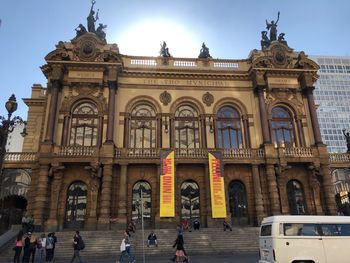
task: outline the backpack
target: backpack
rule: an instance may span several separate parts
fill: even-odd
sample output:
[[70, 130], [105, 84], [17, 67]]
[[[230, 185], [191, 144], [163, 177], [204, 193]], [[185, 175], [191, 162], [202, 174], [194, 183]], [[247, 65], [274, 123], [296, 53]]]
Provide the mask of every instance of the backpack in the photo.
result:
[[46, 249], [53, 249], [53, 241], [52, 237], [48, 237], [50, 238], [47, 238], [46, 243]]
[[84, 250], [85, 246], [85, 244], [82, 238], [80, 236], [79, 240], [79, 244], [78, 242], [79, 246], [79, 250]]

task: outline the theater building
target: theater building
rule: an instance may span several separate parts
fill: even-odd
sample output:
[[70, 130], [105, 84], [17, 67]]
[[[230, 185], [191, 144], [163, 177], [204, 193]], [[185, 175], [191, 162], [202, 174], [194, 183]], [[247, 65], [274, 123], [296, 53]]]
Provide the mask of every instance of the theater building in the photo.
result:
[[[272, 41], [260, 50], [253, 50], [246, 59], [213, 59], [207, 54], [198, 58], [176, 58], [164, 52], [158, 57], [146, 57], [121, 55], [117, 44], [109, 44], [95, 32], [83, 32], [69, 42], [58, 42], [55, 49], [45, 57], [46, 63], [41, 69], [47, 80], [47, 86], [33, 85], [31, 98], [23, 99], [29, 108], [28, 114], [27, 135], [24, 140], [23, 151], [35, 153], [36, 158], [31, 164], [31, 183], [26, 197], [28, 201], [27, 212], [34, 215], [35, 223], [50, 231], [68, 228], [97, 229], [123, 228], [131, 219], [139, 224], [143, 213], [146, 227], [172, 227], [181, 220], [198, 218], [204, 227], [222, 225], [222, 218], [213, 218], [209, 177], [208, 152], [215, 152], [221, 155], [226, 205], [226, 219], [233, 224], [258, 225], [265, 216], [280, 214], [336, 214], [336, 207], [330, 173], [329, 157], [326, 146], [322, 142], [313, 95], [314, 85], [319, 67], [302, 52], [296, 52], [283, 41]], [[171, 217], [160, 217], [160, 194], [161, 152], [166, 149], [174, 152], [174, 192], [175, 216]]]

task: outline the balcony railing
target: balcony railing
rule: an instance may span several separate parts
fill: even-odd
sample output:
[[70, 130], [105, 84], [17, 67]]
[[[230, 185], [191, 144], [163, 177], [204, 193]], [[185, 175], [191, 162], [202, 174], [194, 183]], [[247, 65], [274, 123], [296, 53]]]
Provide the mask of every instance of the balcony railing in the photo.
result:
[[8, 152], [5, 154], [4, 161], [7, 162], [34, 162], [37, 158], [37, 153], [29, 152]]
[[207, 158], [208, 156], [208, 149], [198, 148], [186, 148], [184, 149], [175, 149], [175, 158]]
[[97, 154], [97, 149], [99, 148], [92, 146], [63, 146], [59, 148], [58, 155], [63, 156], [80, 157], [89, 156], [93, 156]]
[[159, 149], [155, 148], [131, 148], [127, 149], [127, 157], [142, 158], [158, 158], [159, 156]]
[[313, 152], [312, 148], [308, 147], [291, 147], [289, 148], [285, 148], [284, 147], [283, 152], [286, 157], [313, 157]]
[[329, 155], [329, 159], [331, 163], [335, 163], [350, 162], [350, 153], [332, 153]]

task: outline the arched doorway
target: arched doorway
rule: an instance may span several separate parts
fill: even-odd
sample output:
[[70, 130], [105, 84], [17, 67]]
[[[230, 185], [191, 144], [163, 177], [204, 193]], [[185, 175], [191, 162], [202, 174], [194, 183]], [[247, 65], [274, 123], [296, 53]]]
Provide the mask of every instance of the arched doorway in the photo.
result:
[[0, 200], [1, 208], [0, 232], [0, 235], [4, 232], [12, 226], [10, 225], [20, 225], [23, 216], [27, 206], [27, 199], [22, 196], [14, 195], [10, 195], [12, 196], [7, 196], [2, 200]]
[[84, 227], [86, 211], [87, 203], [87, 186], [82, 182], [75, 182], [70, 185], [67, 194], [66, 208], [65, 225], [66, 228], [82, 228]]
[[193, 181], [185, 181], [181, 186], [181, 218], [184, 219], [189, 219], [191, 224], [194, 218], [200, 218], [200, 195], [199, 188], [197, 183]]
[[142, 214], [143, 212], [144, 226], [146, 227], [150, 227], [152, 222], [151, 217], [151, 209], [152, 205], [151, 194], [151, 187], [149, 183], [145, 181], [139, 181], [134, 185], [132, 193], [133, 194], [132, 199], [132, 219], [136, 225], [137, 225], [141, 226], [142, 222]]
[[302, 215], [307, 214], [307, 211], [305, 201], [305, 197], [302, 185], [299, 181], [295, 180], [290, 180], [287, 184], [287, 191], [289, 206], [291, 215]]
[[229, 196], [229, 207], [231, 216], [231, 220], [232, 224], [245, 225], [249, 223], [248, 216], [247, 202], [246, 193], [245, 187], [243, 183], [237, 180], [233, 181], [229, 184], [228, 192]]

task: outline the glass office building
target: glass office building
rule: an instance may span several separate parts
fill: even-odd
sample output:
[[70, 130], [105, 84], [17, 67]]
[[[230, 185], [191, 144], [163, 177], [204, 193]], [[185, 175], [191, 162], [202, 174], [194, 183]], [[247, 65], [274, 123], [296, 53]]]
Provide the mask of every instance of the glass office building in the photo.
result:
[[329, 152], [347, 152], [346, 142], [341, 129], [346, 129], [350, 132], [350, 57], [312, 56], [314, 57], [310, 57], [320, 65], [319, 73], [320, 77], [316, 84], [315, 95], [315, 101], [318, 106], [317, 112], [323, 141], [328, 147]]

